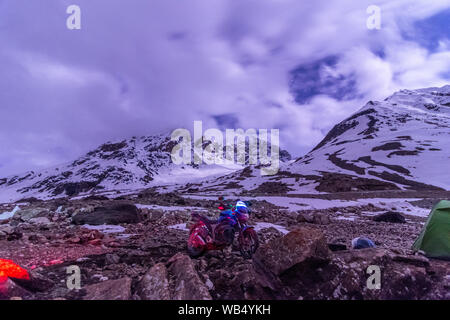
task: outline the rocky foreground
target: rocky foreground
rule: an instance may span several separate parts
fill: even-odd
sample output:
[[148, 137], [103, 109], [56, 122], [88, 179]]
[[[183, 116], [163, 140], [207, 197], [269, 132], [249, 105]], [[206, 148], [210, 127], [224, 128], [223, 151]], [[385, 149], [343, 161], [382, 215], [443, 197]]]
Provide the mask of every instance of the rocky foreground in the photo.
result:
[[[425, 218], [394, 212], [379, 214], [383, 210], [370, 203], [364, 206], [335, 208], [291, 212], [265, 201], [254, 201], [251, 221], [257, 225], [261, 245], [251, 261], [243, 259], [236, 248], [208, 253], [203, 257], [193, 260], [186, 255], [186, 242], [192, 210], [213, 216], [218, 214], [217, 201], [188, 199], [177, 194], [156, 194], [152, 192], [144, 192], [137, 195], [120, 197], [114, 200], [101, 196], [93, 196], [82, 199], [66, 198], [48, 201], [25, 199], [18, 204], [5, 204], [1, 211], [13, 210], [16, 205], [20, 207], [10, 218], [0, 220], [0, 258], [13, 260], [30, 271], [31, 280], [6, 280], [0, 291], [0, 298], [9, 299], [199, 299], [450, 299], [450, 262], [430, 259], [408, 250], [422, 228]], [[351, 238], [362, 235], [369, 237], [378, 245], [376, 249], [350, 250]], [[367, 284], [368, 277], [367, 268], [373, 264], [381, 268], [381, 289], [371, 289]], [[81, 289], [69, 289], [67, 267], [77, 265], [81, 271]], [[346, 219], [350, 215], [357, 218]]]

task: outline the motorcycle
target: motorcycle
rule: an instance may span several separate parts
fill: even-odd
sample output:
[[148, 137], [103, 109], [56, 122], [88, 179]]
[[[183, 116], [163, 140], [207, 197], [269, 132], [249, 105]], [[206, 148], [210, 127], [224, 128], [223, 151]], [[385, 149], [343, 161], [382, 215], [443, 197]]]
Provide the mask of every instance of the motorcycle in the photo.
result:
[[221, 250], [233, 244], [235, 235], [238, 232], [238, 247], [241, 254], [245, 259], [250, 259], [258, 248], [259, 242], [256, 232], [252, 226], [246, 224], [248, 217], [239, 217], [231, 211], [229, 212], [222, 212], [219, 220], [215, 221], [210, 220], [206, 217], [193, 213], [192, 218], [197, 222], [191, 227], [187, 246], [189, 255], [193, 258], [197, 258], [201, 256], [206, 252], [210, 250]]

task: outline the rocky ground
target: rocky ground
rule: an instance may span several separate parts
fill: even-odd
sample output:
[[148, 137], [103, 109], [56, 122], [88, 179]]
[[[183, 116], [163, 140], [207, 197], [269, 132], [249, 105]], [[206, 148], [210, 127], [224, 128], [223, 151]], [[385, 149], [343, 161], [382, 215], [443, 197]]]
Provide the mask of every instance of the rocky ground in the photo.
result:
[[[191, 212], [195, 211], [212, 217], [218, 215], [218, 201], [187, 198], [175, 193], [161, 194], [149, 190], [139, 194], [110, 199], [103, 196], [93, 196], [81, 199], [65, 198], [47, 201], [26, 198], [18, 203], [2, 205], [0, 212], [10, 211], [19, 206], [11, 218], [0, 220], [0, 258], [12, 260], [30, 271], [31, 280], [9, 280], [0, 287], [0, 298], [5, 299], [253, 299], [450, 299], [450, 262], [428, 259], [409, 250], [427, 218], [414, 216], [407, 212], [393, 212], [380, 216], [389, 211], [369, 202], [365, 205], [291, 211], [267, 201], [253, 201], [251, 222], [257, 225], [261, 245], [251, 261], [243, 259], [235, 247], [226, 250], [210, 252], [198, 259], [193, 260], [186, 255], [186, 243]], [[381, 268], [381, 290], [369, 289], [367, 285], [367, 267], [375, 264]], [[377, 244], [377, 249], [350, 250], [351, 239], [358, 236], [370, 237]], [[77, 265], [81, 271], [81, 289], [67, 288], [67, 267]], [[425, 207], [434, 201], [431, 197], [416, 204]]]

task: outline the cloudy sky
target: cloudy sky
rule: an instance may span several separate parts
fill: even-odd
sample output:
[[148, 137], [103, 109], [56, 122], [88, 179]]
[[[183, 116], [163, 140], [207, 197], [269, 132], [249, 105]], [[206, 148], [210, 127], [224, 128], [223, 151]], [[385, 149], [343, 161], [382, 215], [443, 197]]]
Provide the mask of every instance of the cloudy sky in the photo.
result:
[[[400, 89], [439, 86], [450, 83], [450, 0], [335, 0], [126, 0], [0, 0], [0, 176], [54, 165], [72, 160], [106, 141], [139, 135], [146, 135], [176, 128], [192, 128], [194, 120], [202, 120], [205, 127], [280, 128], [282, 145], [295, 155], [302, 155], [318, 143], [332, 126], [361, 107], [369, 100], [380, 100]], [[81, 8], [81, 30], [68, 30], [66, 8], [73, 3]], [[370, 4], [381, 7], [381, 30], [369, 30], [365, 24], [370, 15], [365, 11]]]

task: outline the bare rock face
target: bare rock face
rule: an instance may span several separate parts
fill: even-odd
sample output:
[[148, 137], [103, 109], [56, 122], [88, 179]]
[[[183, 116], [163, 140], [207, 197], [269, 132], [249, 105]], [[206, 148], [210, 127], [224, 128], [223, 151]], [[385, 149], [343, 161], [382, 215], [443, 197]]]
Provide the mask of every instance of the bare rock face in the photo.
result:
[[299, 212], [297, 218], [297, 222], [304, 222], [323, 225], [329, 224], [331, 223], [331, 219], [329, 215], [323, 213], [315, 212]]
[[27, 290], [33, 293], [40, 292], [44, 292], [49, 290], [53, 288], [55, 283], [43, 275], [40, 271], [35, 269], [36, 270], [32, 270], [29, 272], [30, 278], [31, 279], [14, 279], [14, 282], [18, 285]]
[[110, 280], [91, 285], [85, 288], [86, 292], [87, 292], [83, 299], [86, 300], [127, 300], [131, 299], [131, 279], [127, 277], [115, 280]]
[[37, 207], [33, 208], [21, 210], [20, 210], [14, 215], [14, 219], [17, 219], [21, 221], [28, 221], [31, 219], [39, 217], [45, 217], [48, 213], [49, 212], [47, 208], [40, 207]]
[[390, 211], [378, 215], [373, 218], [374, 221], [379, 222], [399, 223], [405, 223], [406, 221], [405, 217], [400, 213], [398, 212], [394, 212]]
[[77, 225], [84, 224], [96, 225], [109, 224], [134, 223], [139, 222], [139, 215], [137, 207], [135, 205], [126, 203], [112, 203], [112, 204], [100, 207], [95, 208], [93, 212], [85, 214], [80, 213], [76, 215], [72, 218], [72, 222]]
[[168, 260], [167, 265], [161, 263], [155, 264], [145, 275], [137, 285], [136, 294], [141, 300], [211, 300], [212, 298], [209, 292], [209, 288], [200, 277], [195, 268], [193, 261], [186, 254], [178, 253]]
[[9, 235], [13, 234], [15, 228], [8, 224], [4, 224], [6, 225], [0, 225], [0, 240], [2, 240], [6, 239]]
[[31, 293], [25, 289], [20, 286], [10, 279], [7, 279], [7, 280], [0, 282], [0, 300], [9, 300], [13, 298], [23, 298], [30, 295]]
[[275, 239], [260, 247], [255, 254], [253, 258], [253, 262], [255, 269], [261, 276], [260, 280], [262, 285], [276, 291], [280, 291], [287, 284], [292, 280], [306, 274], [312, 273], [318, 268], [327, 263], [330, 259], [330, 252], [324, 234], [319, 230], [306, 227], [302, 227], [288, 233], [280, 239]]
[[171, 296], [170, 293], [168, 277], [168, 273], [167, 269], [163, 263], [158, 263], [153, 266], [144, 276], [137, 286], [136, 293], [140, 299], [145, 300], [170, 300]]
[[[281, 276], [283, 286], [275, 289], [277, 298], [286, 299], [327, 299], [350, 300], [356, 299], [371, 300], [381, 300], [404, 299], [412, 300], [425, 299], [448, 299], [448, 284], [446, 267], [433, 265], [425, 258], [412, 256], [398, 255], [387, 249], [368, 248], [370, 249], [341, 251], [334, 253], [331, 260], [326, 264], [314, 269], [302, 269], [300, 273], [289, 270]], [[373, 268], [379, 268], [379, 287], [374, 287]]]
[[186, 254], [178, 253], [170, 259], [168, 263], [169, 265], [168, 269], [175, 277], [173, 285], [174, 287], [174, 292], [173, 299], [178, 300], [210, 300], [212, 299], [207, 286], [203, 283], [198, 274], [190, 257], [189, 258]]
[[321, 262], [329, 260], [329, 249], [325, 238], [322, 231], [306, 227], [302, 227], [290, 232], [285, 236], [280, 239], [273, 240], [259, 248], [254, 257], [254, 262], [258, 265], [263, 266], [274, 274], [279, 276], [291, 268], [303, 263], [316, 262]]

